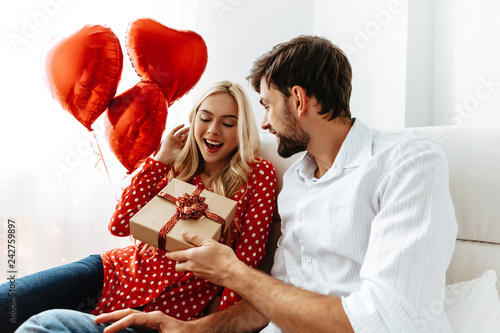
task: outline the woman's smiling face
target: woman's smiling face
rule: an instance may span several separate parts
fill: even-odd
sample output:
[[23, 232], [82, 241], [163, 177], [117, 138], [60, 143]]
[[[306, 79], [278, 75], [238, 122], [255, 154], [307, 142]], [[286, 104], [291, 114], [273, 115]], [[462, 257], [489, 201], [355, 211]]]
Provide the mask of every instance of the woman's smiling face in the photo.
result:
[[201, 104], [195, 117], [194, 132], [196, 142], [203, 157], [206, 168], [219, 171], [225, 168], [238, 145], [238, 137], [237, 133], [238, 123], [238, 107], [234, 98], [230, 95], [226, 93], [217, 93], [207, 97]]

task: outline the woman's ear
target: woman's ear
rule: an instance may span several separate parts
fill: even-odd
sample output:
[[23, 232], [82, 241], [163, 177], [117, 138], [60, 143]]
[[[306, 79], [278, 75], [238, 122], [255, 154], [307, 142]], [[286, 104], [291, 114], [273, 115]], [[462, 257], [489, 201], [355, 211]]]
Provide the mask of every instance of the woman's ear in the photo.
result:
[[298, 117], [300, 118], [307, 110], [307, 95], [305, 89], [300, 86], [296, 85], [291, 88], [291, 91], [292, 97], [294, 107], [296, 108]]

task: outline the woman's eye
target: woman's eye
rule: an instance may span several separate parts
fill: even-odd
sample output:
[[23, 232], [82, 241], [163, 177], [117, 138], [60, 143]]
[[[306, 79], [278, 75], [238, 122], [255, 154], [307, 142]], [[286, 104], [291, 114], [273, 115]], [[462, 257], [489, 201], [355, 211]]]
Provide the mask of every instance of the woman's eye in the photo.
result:
[[200, 120], [203, 122], [209, 122], [210, 120], [211, 119], [207, 118], [200, 117]]
[[222, 124], [226, 127], [229, 127], [230, 128], [235, 126], [235, 124], [224, 123]]

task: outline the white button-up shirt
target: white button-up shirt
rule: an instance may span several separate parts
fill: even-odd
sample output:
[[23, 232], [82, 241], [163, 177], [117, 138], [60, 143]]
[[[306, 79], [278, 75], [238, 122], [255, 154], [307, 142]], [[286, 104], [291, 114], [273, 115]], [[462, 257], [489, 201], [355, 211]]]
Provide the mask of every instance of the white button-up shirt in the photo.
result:
[[[457, 230], [457, 226], [448, 186], [448, 169], [446, 159], [440, 147], [416, 133], [406, 134], [385, 134], [371, 129], [356, 119], [331, 168], [318, 180], [314, 176], [317, 165], [313, 157], [308, 153], [292, 165], [284, 175], [283, 188], [278, 199], [278, 208], [282, 221], [281, 234], [271, 275], [295, 286], [319, 293], [342, 298], [342, 304], [355, 332], [447, 332], [451, 330], [443, 308], [445, 274], [453, 252]], [[278, 328], [272, 323], [262, 332], [279, 332]]]

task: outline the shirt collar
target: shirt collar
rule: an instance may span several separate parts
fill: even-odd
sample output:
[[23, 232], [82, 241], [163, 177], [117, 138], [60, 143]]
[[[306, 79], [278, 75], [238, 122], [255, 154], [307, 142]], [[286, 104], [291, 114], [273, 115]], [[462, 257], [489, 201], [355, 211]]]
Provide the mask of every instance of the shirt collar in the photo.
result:
[[[341, 174], [346, 168], [357, 168], [372, 157], [372, 153], [373, 137], [373, 133], [371, 129], [358, 119], [354, 119], [354, 123], [344, 141], [332, 166], [321, 179], [321, 181], [328, 180]], [[313, 156], [308, 151], [298, 165], [297, 172], [302, 181], [314, 179], [314, 174], [317, 168], [317, 164]]]

